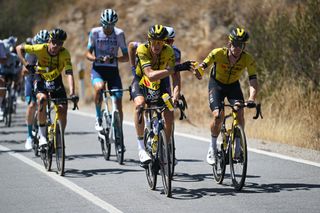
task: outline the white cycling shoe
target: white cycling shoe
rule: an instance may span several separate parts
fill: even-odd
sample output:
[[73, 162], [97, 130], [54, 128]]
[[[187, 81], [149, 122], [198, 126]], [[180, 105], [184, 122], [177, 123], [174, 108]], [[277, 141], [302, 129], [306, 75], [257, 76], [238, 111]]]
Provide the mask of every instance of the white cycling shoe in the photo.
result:
[[150, 160], [151, 162], [151, 158], [150, 157], [144, 149], [140, 149], [139, 152], [139, 158], [140, 162], [144, 164], [149, 162]]
[[28, 137], [25, 144], [25, 149], [27, 150], [31, 150], [32, 148], [32, 138], [30, 137]]
[[44, 146], [42, 145], [47, 145], [47, 141], [45, 137], [40, 137], [39, 140], [39, 147]]
[[102, 120], [98, 119], [96, 119], [95, 128], [96, 131], [102, 131], [103, 129], [102, 124]]
[[216, 154], [213, 148], [211, 146], [208, 150], [207, 159], [206, 159], [208, 164], [213, 165], [216, 163]]

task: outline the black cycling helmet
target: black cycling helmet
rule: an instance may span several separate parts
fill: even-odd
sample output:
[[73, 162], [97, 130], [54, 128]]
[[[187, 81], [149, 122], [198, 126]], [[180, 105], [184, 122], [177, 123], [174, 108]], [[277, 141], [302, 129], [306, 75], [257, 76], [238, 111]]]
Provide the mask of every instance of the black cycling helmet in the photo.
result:
[[50, 35], [50, 39], [62, 41], [65, 41], [67, 38], [67, 34], [64, 30], [57, 28], [55, 29], [54, 29], [51, 31], [49, 37]]
[[168, 32], [164, 26], [162, 25], [154, 25], [150, 27], [148, 33], [148, 38], [150, 39], [161, 40], [165, 40], [167, 38]]
[[249, 39], [249, 34], [242, 28], [238, 28], [232, 27], [234, 28], [231, 28], [229, 36], [229, 40], [232, 42], [237, 42], [246, 43]]

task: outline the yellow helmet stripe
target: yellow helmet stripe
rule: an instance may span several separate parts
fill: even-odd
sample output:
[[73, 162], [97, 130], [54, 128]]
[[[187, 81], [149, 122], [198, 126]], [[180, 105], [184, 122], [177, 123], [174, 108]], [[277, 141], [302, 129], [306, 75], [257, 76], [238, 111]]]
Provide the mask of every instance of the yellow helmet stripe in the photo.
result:
[[156, 34], [160, 34], [163, 28], [163, 26], [161, 25], [156, 25], [155, 28], [155, 32]]
[[241, 37], [244, 33], [245, 32], [244, 29], [238, 28], [237, 29], [237, 35]]

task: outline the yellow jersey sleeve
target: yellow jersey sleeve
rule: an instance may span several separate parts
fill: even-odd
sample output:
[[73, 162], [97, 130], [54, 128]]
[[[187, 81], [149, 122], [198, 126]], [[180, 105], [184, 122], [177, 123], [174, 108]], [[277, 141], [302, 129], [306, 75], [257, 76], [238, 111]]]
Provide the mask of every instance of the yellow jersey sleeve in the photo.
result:
[[52, 81], [59, 77], [61, 74], [62, 70], [68, 71], [69, 74], [72, 70], [72, 66], [70, 54], [67, 49], [63, 48], [61, 50], [58, 55], [53, 56], [48, 53], [48, 44], [38, 44], [34, 45], [26, 45], [24, 46], [25, 52], [36, 55], [38, 62], [38, 70], [40, 73], [41, 77], [47, 81]]

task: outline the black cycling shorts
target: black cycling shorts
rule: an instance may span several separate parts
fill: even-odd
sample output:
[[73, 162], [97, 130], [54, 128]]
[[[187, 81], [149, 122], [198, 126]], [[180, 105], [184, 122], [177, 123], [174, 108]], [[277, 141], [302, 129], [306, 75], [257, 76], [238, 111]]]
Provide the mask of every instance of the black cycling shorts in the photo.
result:
[[211, 111], [213, 111], [217, 109], [223, 109], [223, 107], [222, 103], [223, 103], [225, 98], [227, 98], [230, 104], [234, 104], [236, 102], [243, 102], [244, 100], [243, 94], [241, 88], [239, 81], [236, 82], [231, 84], [223, 84], [215, 79], [213, 78], [215, 77], [211, 76], [209, 82], [209, 104]]
[[140, 87], [139, 82], [141, 78], [137, 76], [135, 76], [132, 82], [131, 87], [131, 97], [134, 99], [139, 96], [143, 96], [145, 98], [145, 102], [148, 104], [163, 105], [164, 103], [161, 97], [164, 93], [166, 93], [170, 94], [169, 88], [167, 86], [167, 82], [162, 80], [160, 84], [160, 88], [157, 90], [153, 90], [146, 88], [148, 87], [141, 86]]
[[[36, 94], [41, 93], [49, 94], [47, 93], [50, 92], [50, 97], [53, 98], [67, 98], [66, 92], [63, 84], [62, 81], [58, 81], [60, 80], [49, 82], [42, 79], [39, 79], [35, 81], [34, 89], [35, 89]], [[59, 102], [61, 104], [67, 104], [67, 103], [66, 99], [65, 101]]]

